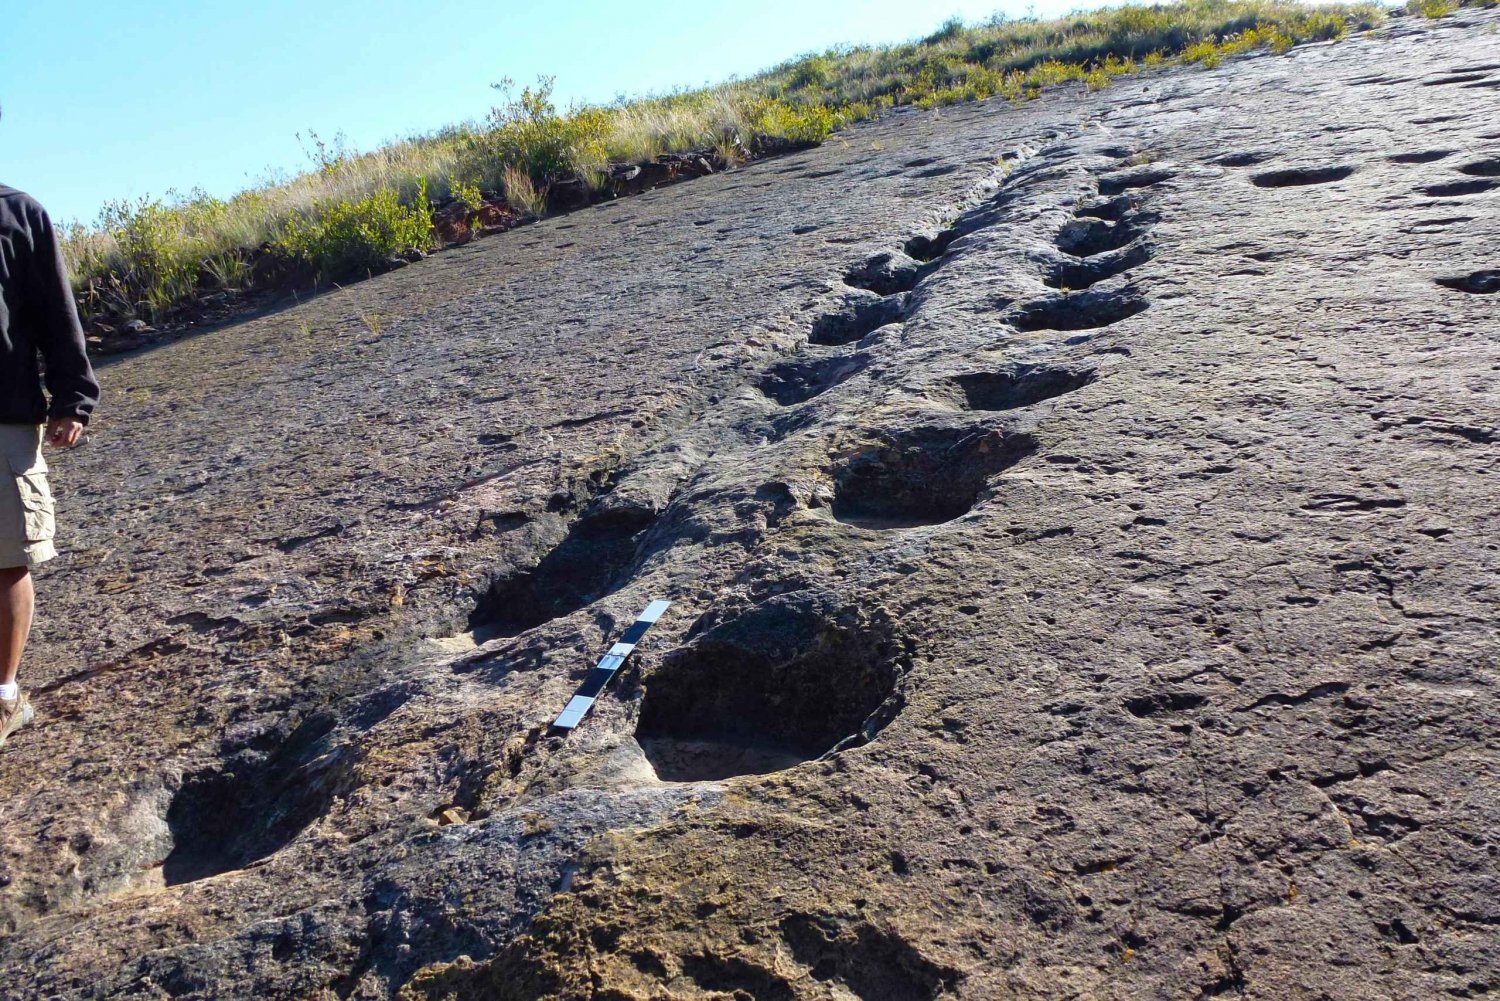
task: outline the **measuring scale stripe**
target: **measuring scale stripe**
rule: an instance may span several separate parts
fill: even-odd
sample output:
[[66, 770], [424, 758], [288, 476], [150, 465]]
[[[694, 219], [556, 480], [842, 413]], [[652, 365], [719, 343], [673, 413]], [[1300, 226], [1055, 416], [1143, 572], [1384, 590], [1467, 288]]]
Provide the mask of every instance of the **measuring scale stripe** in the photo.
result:
[[621, 668], [645, 634], [670, 606], [670, 600], [656, 600], [651, 602], [638, 618], [600, 660], [550, 727], [553, 732], [570, 731], [578, 725], [617, 671]]

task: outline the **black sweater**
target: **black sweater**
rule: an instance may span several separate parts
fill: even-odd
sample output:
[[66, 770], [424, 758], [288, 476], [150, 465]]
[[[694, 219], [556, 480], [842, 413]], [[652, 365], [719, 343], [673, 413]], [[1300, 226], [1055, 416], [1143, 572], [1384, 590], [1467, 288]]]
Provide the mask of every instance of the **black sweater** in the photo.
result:
[[[74, 417], [86, 423], [99, 399], [99, 389], [88, 357], [57, 235], [46, 212], [32, 197], [0, 184], [0, 424], [42, 424], [46, 418]], [[43, 394], [43, 378], [38, 356], [45, 362], [45, 383], [50, 406]]]

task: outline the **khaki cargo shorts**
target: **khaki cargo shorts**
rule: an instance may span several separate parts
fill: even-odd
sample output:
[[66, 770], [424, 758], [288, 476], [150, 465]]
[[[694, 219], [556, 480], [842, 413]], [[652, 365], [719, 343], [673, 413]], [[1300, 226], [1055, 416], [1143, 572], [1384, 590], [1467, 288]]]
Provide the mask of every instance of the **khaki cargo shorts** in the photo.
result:
[[56, 556], [53, 540], [55, 530], [54, 504], [47, 478], [48, 467], [41, 453], [42, 428], [38, 426], [0, 424], [0, 455], [5, 463], [0, 469], [0, 568], [30, 567], [38, 565]]

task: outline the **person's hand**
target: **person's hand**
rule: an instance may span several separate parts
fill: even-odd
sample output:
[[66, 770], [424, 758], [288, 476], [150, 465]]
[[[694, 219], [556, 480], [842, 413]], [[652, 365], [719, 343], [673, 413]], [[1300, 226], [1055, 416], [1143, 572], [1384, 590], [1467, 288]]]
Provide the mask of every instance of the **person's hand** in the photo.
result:
[[84, 424], [75, 418], [59, 418], [48, 421], [45, 435], [47, 443], [53, 447], [63, 449], [70, 448], [78, 443]]

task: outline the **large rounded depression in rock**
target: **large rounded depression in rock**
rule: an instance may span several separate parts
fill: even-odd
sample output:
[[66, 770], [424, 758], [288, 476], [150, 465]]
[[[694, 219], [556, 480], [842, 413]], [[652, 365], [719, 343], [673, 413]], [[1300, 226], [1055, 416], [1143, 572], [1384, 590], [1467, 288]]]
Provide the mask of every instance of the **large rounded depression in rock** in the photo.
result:
[[1026, 434], [1007, 434], [982, 427], [922, 428], [890, 434], [849, 455], [835, 466], [832, 515], [842, 523], [873, 529], [898, 529], [943, 523], [958, 518], [973, 508], [982, 497], [989, 479], [1035, 451], [1036, 441]]
[[772, 600], [703, 634], [693, 645], [675, 653], [646, 678], [636, 738], [660, 779], [668, 781], [704, 781], [776, 771], [820, 756], [840, 746], [867, 742], [899, 709], [898, 683], [908, 667], [910, 652], [884, 615], [833, 606], [830, 601], [798, 595]]

